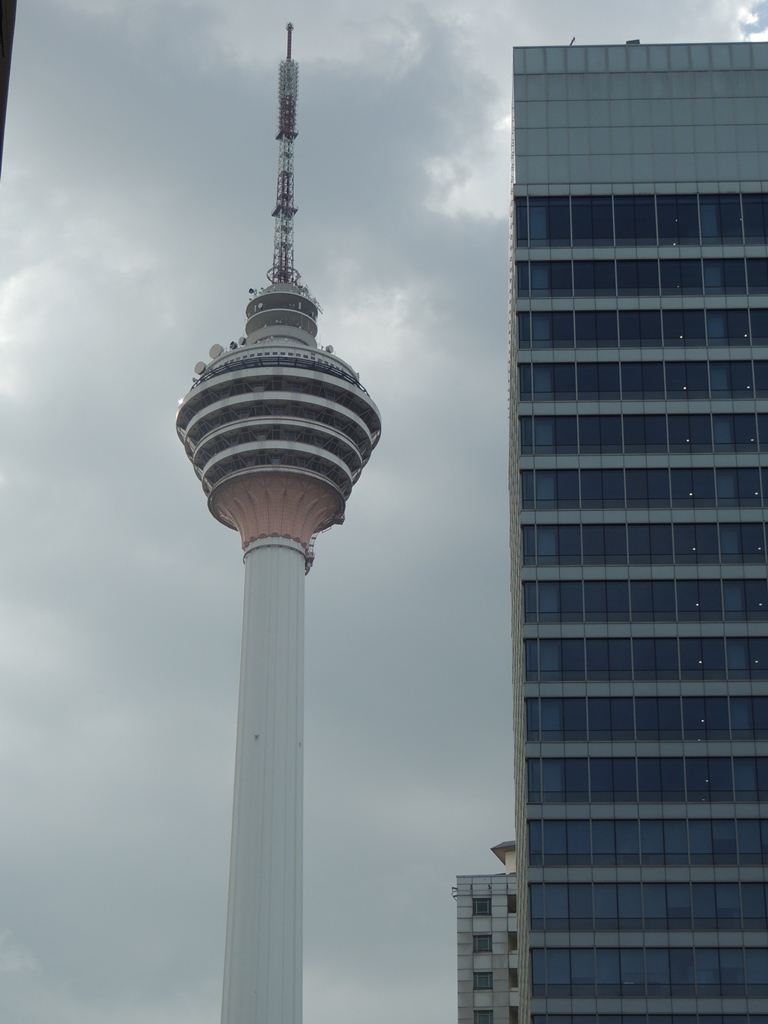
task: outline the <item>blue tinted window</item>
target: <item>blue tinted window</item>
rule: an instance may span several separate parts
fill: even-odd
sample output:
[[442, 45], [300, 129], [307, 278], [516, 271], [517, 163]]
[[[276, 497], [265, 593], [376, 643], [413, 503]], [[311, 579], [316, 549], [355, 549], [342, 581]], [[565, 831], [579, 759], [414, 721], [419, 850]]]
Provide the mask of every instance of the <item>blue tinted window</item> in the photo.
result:
[[654, 196], [614, 196], [615, 241], [617, 245], [625, 244], [656, 245], [656, 217]]
[[768, 198], [758, 194], [744, 194], [742, 198], [742, 205], [745, 242], [763, 242], [766, 238], [766, 228], [768, 224]]

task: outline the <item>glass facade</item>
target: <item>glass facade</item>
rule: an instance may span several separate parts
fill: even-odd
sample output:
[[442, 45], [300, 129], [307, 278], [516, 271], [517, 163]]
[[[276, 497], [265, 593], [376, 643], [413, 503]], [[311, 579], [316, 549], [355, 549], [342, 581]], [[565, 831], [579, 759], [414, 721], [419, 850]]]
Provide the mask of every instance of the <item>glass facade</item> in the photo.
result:
[[768, 1024], [768, 597], [765, 522], [768, 487], [768, 168], [749, 148], [747, 132], [735, 133], [730, 166], [721, 159], [726, 126], [747, 122], [768, 144], [768, 44], [524, 49], [515, 53], [515, 153], [512, 345], [512, 512], [521, 1019], [543, 1024]]

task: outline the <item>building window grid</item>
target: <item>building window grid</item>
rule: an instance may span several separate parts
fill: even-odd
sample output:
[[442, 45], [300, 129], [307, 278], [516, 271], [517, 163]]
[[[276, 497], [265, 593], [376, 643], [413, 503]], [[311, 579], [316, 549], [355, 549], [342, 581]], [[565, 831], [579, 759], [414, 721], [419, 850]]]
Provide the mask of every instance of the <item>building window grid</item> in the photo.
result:
[[[768, 198], [754, 196], [654, 197], [642, 196], [531, 200], [530, 215], [527, 200], [518, 201], [517, 227], [532, 231], [522, 244], [585, 245], [728, 244], [768, 240]], [[768, 996], [768, 951], [754, 950], [668, 950], [534, 950], [532, 960], [533, 996], [693, 996]], [[537, 771], [542, 799], [584, 799], [587, 793], [595, 802], [651, 799], [656, 802], [674, 798], [698, 802], [767, 798], [768, 758], [606, 758], [529, 759], [528, 785]], [[517, 322], [520, 348], [604, 347], [617, 345], [666, 347], [768, 343], [768, 310], [628, 310], [540, 314], [534, 309], [534, 314], [520, 314]], [[761, 280], [765, 273], [764, 260], [693, 260], [581, 261], [564, 267], [553, 262], [528, 267], [528, 289], [537, 275], [536, 291], [528, 294], [595, 295], [765, 294]], [[654, 564], [657, 560], [667, 564], [694, 564], [719, 561], [722, 554], [733, 564], [765, 561], [762, 524], [704, 524], [708, 544], [698, 545], [679, 531], [684, 524], [660, 524], [668, 533], [659, 556], [637, 544], [639, 531], [629, 532], [635, 524], [595, 524], [595, 531], [617, 525], [625, 540], [613, 550], [610, 537], [600, 550], [592, 543], [591, 524], [578, 525], [569, 537], [559, 535], [560, 527], [524, 528], [525, 564], [612, 564]], [[583, 370], [577, 387], [576, 367], [572, 367], [574, 386], [569, 391], [568, 370], [561, 364], [554, 368], [531, 367], [530, 389], [521, 391], [523, 398], [552, 400], [560, 395], [574, 401], [577, 395], [590, 401], [681, 397], [713, 400], [718, 397], [763, 397], [765, 388], [757, 389], [754, 375], [749, 382], [739, 363], [700, 364], [695, 368], [681, 363], [679, 371], [667, 362], [649, 370], [649, 364], [602, 365]], [[641, 479], [598, 472], [543, 477], [541, 492], [532, 471], [522, 477], [529, 493], [523, 507], [553, 508], [690, 507], [734, 508], [757, 507], [760, 498], [755, 469], [741, 480], [734, 476], [684, 477], [669, 473], [667, 504], [657, 504], [663, 477]], [[641, 642], [643, 650], [638, 664], [634, 643], [630, 647], [629, 670], [626, 665], [626, 641], [620, 641], [612, 659], [609, 641], [597, 662], [582, 654], [585, 673], [573, 675], [565, 647], [573, 648], [569, 641], [561, 642], [558, 665], [553, 674], [539, 659], [544, 650], [537, 645], [535, 678], [649, 679], [661, 672], [663, 678], [764, 678], [761, 667], [748, 666], [731, 675], [727, 646], [710, 672], [689, 665], [691, 651], [679, 647], [672, 665], [666, 643], [654, 651], [654, 640]], [[753, 819], [741, 823], [739, 849], [700, 851], [704, 826], [723, 831], [714, 822], [636, 822], [639, 843], [641, 827], [647, 844], [634, 861], [621, 848], [613, 853], [614, 863], [763, 863], [762, 838], [759, 852], [748, 841], [763, 824]], [[649, 927], [684, 927], [676, 923], [686, 920], [678, 889], [658, 885], [649, 887], [650, 901], [639, 919]], [[713, 926], [751, 928], [753, 916], [736, 923], [733, 914], [733, 888], [724, 883], [721, 887], [710, 886], [716, 906], [719, 893], [723, 907], [722, 921], [716, 912]], [[623, 452], [628, 444], [632, 453], [687, 451], [679, 445], [690, 443], [672, 440], [668, 421], [663, 447], [649, 448], [645, 428], [641, 442], [626, 440], [623, 421], [619, 433]], [[595, 906], [589, 924], [577, 901], [589, 886], [561, 886], [561, 890], [575, 905], [575, 917], [568, 913], [569, 927], [596, 927]], [[707, 451], [750, 451], [735, 444], [757, 446], [755, 430], [748, 441], [737, 441], [733, 422], [729, 423], [730, 436], [723, 435], [721, 422], [720, 447], [698, 448]], [[589, 849], [589, 864], [610, 863], [600, 844], [602, 828], [617, 822], [582, 822], [595, 833], [598, 847]], [[652, 852], [651, 834], [665, 824], [676, 839], [663, 854]], [[759, 928], [765, 927], [765, 892], [761, 885], [750, 902], [750, 889], [741, 890], [744, 914], [763, 900]], [[538, 1024], [604, 1024], [596, 1015], [591, 1019], [534, 1016]], [[531, 822], [531, 863], [549, 863], [539, 835], [538, 854], [533, 831], [550, 823]], [[568, 417], [560, 438], [571, 432], [570, 445], [576, 437], [584, 455], [588, 444], [575, 429], [576, 417]], [[760, 541], [739, 535], [736, 546], [731, 542], [744, 525], [761, 530]], [[663, 596], [660, 592], [659, 617], [654, 594], [647, 622], [666, 615]], [[552, 382], [550, 390], [533, 389], [533, 372], [538, 372], [540, 382], [549, 372]], [[602, 453], [611, 442], [608, 429], [593, 445], [592, 450]], [[583, 621], [563, 619], [558, 611], [544, 610], [545, 621]], [[604, 738], [618, 739], [622, 732], [612, 722]], [[600, 927], [610, 931], [619, 914], [614, 920], [602, 914]], [[619, 621], [615, 615], [609, 618], [606, 590], [606, 618], [596, 617], [586, 621]], [[587, 591], [582, 583], [582, 614], [587, 617]], [[549, 928], [559, 930], [558, 918], [545, 918]], [[523, 446], [533, 444], [532, 421], [528, 441], [521, 430]], [[690, 1024], [677, 1020], [658, 1018], [658, 1024]], [[720, 582], [720, 608], [725, 616], [725, 595]], [[611, 896], [602, 884], [599, 897], [610, 902]], [[705, 901], [703, 887], [688, 892]], [[546, 787], [568, 777], [561, 790]], [[665, 899], [664, 913], [657, 912], [662, 891]], [[686, 851], [680, 850], [680, 835], [686, 836]], [[575, 502], [571, 494], [575, 477], [578, 498]], [[742, 638], [749, 662], [749, 638]], [[641, 1024], [639, 1018], [626, 1018], [626, 1024]], [[542, 617], [541, 603], [535, 601], [536, 615]], [[535, 447], [536, 454], [545, 454], [545, 444]], [[557, 550], [547, 549], [547, 541], [554, 539]], [[675, 386], [671, 392], [668, 372], [672, 371]], [[682, 596], [675, 590], [676, 613]], [[719, 839], [713, 832], [709, 837], [716, 848]], [[628, 608], [635, 612], [635, 603], [629, 595]], [[699, 915], [699, 927], [706, 927], [706, 918]], [[625, 1024], [616, 1017], [612, 1017], [609, 1024]], [[541, 968], [545, 970], [546, 982], [542, 988]], [[721, 1024], [712, 1016], [706, 1024]], [[578, 533], [578, 554], [573, 542]], [[723, 1015], [722, 1024], [733, 1024]], [[554, 482], [554, 494], [546, 494]], [[689, 524], [694, 532], [701, 524]], [[715, 729], [711, 738], [721, 738]], [[745, 485], [756, 488], [750, 494]], [[689, 495], [682, 492], [690, 484]], [[567, 863], [587, 863], [577, 859]], [[736, 824], [727, 818], [726, 826]]]
[[768, 451], [768, 413], [741, 412], [735, 413], [708, 413], [547, 415], [520, 416], [520, 455], [661, 454], [681, 454]]
[[515, 201], [515, 247], [589, 247], [689, 245], [768, 244], [768, 195], [757, 193], [670, 194], [599, 196], [517, 197]]
[[740, 465], [736, 467], [692, 468], [669, 468], [549, 469], [525, 469], [521, 471], [522, 509], [536, 509], [713, 508], [729, 509], [762, 507], [768, 495], [768, 467]]
[[708, 636], [638, 637], [537, 638], [524, 640], [527, 681], [547, 682], [633, 680], [710, 680], [727, 681], [768, 679], [768, 636], [748, 635], [740, 636], [712, 637]]
[[749, 400], [768, 397], [768, 360], [711, 361], [697, 360], [673, 361], [660, 362], [643, 361], [557, 363], [547, 364], [538, 363], [524, 364], [519, 367], [519, 398], [521, 402], [542, 401], [645, 401], [649, 399], [691, 401], [699, 399], [712, 400]]
[[768, 818], [712, 818], [698, 819], [561, 819], [535, 819], [529, 822], [530, 861], [532, 865], [610, 866], [633, 865], [651, 866], [668, 865], [733, 865], [744, 866], [768, 864]]
[[517, 298], [642, 297], [749, 295], [763, 296], [768, 294], [768, 258], [742, 258], [710, 258], [618, 260], [523, 260], [516, 263]]
[[768, 696], [746, 695], [716, 695], [662, 696], [645, 696], [535, 697], [526, 699], [527, 739], [533, 742], [631, 740], [635, 742], [673, 740], [697, 742], [705, 740], [748, 742], [768, 739]]
[[605, 998], [668, 996], [691, 997], [764, 997], [768, 995], [768, 950], [764, 947], [666, 948], [598, 947], [594, 949], [534, 948], [531, 952], [531, 969], [533, 994], [551, 998], [579, 996]]
[[696, 349], [741, 346], [763, 347], [768, 344], [768, 309], [753, 306], [740, 308], [674, 309], [651, 310], [637, 309], [543, 311], [517, 312], [517, 346], [523, 352], [534, 350], [616, 348]]
[[524, 601], [524, 622], [529, 623], [595, 622], [687, 622], [768, 621], [768, 581], [753, 579], [618, 580], [539, 581], [523, 583]]
[[525, 565], [628, 565], [762, 564], [766, 562], [765, 524], [761, 522], [741, 522], [617, 524], [588, 524], [523, 526], [523, 559]]
[[766, 885], [762, 882], [585, 882], [557, 883], [533, 883], [530, 887], [530, 928], [535, 931], [692, 931], [764, 931], [768, 925], [766, 913]]
[[738, 1014], [706, 1013], [699, 1014], [679, 1013], [658, 1013], [602, 1014], [545, 1014], [535, 1013], [531, 1019], [531, 1024], [768, 1024], [768, 1014], [747, 1012], [746, 1010]]
[[586, 757], [528, 757], [527, 762], [527, 791], [529, 804], [566, 803], [618, 804], [623, 803], [707, 803], [752, 803], [768, 799], [768, 757], [648, 757], [590, 756]]

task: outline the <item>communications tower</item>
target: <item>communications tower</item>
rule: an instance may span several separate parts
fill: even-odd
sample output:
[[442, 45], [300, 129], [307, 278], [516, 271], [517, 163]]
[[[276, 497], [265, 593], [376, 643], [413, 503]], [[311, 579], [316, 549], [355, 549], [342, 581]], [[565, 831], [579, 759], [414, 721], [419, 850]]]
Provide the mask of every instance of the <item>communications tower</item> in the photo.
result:
[[380, 436], [380, 414], [351, 367], [317, 342], [319, 306], [294, 269], [293, 222], [295, 216], [293, 167], [298, 69], [291, 55], [292, 25], [287, 25], [287, 57], [280, 63], [278, 123], [279, 154], [273, 260], [266, 287], [251, 292], [245, 313], [245, 332], [238, 342], [210, 348], [210, 361], [196, 364], [194, 384], [177, 411], [177, 430], [216, 520], [239, 532], [244, 552], [245, 586], [222, 1024], [298, 1024], [301, 1020], [302, 962], [302, 853], [304, 580], [313, 560], [313, 542], [318, 533], [343, 522], [346, 501]]

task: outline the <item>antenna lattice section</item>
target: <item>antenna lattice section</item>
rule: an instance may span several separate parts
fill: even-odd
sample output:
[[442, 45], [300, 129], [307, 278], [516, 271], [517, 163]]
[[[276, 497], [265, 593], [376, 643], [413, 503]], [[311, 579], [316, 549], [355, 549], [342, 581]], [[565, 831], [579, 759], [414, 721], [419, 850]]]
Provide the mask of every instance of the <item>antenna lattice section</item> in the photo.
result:
[[296, 119], [298, 84], [298, 64], [291, 57], [291, 38], [293, 27], [290, 23], [287, 27], [288, 38], [286, 59], [281, 62], [279, 68], [278, 113], [278, 131], [276, 137], [279, 142], [279, 154], [276, 201], [273, 215], [275, 222], [273, 265], [267, 276], [272, 284], [298, 284], [301, 278], [294, 266], [293, 220], [297, 211], [294, 198], [294, 141], [297, 136]]

